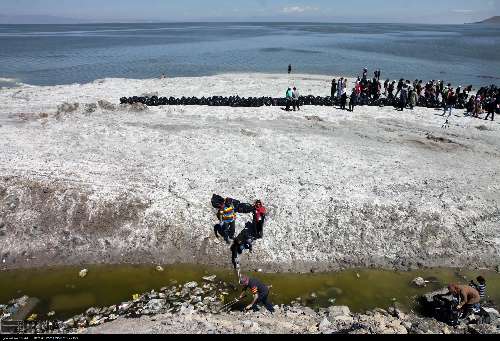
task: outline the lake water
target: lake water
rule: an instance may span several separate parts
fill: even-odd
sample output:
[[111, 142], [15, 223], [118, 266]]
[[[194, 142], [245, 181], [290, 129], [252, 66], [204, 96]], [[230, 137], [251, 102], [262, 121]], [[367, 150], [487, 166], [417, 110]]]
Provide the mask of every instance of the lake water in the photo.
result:
[[[84, 279], [78, 276], [80, 268], [71, 267], [6, 271], [0, 271], [0, 305], [23, 295], [39, 298], [41, 302], [35, 311], [42, 319], [46, 318], [48, 312], [54, 310], [57, 318], [67, 318], [78, 314], [93, 306], [104, 307], [131, 300], [133, 294], [139, 294], [171, 285], [173, 279], [180, 284], [190, 281], [202, 282], [201, 277], [214, 274], [220, 279], [237, 286], [236, 276], [232, 271], [202, 266], [188, 265], [165, 266], [165, 272], [158, 272], [152, 265], [120, 265], [118, 266], [90, 266], [88, 274]], [[500, 302], [500, 273], [483, 270], [473, 271], [450, 269], [428, 269], [410, 272], [403, 272], [368, 269], [359, 269], [333, 273], [297, 274], [286, 273], [278, 274], [255, 273], [251, 275], [273, 286], [270, 297], [274, 304], [287, 304], [300, 297], [302, 302], [311, 307], [327, 307], [333, 305], [347, 305], [355, 312], [363, 312], [377, 307], [388, 308], [396, 301], [407, 310], [416, 308], [415, 297], [446, 286], [450, 282], [466, 284], [480, 274], [487, 279], [487, 296], [496, 303]], [[416, 288], [411, 285], [411, 281], [418, 276], [431, 280], [427, 288]], [[236, 290], [230, 293], [232, 298], [240, 292]]]
[[168, 24], [98, 24], [76, 25], [0, 25], [0, 86], [11, 86], [18, 82], [36, 85], [49, 85], [90, 82], [94, 80], [108, 77], [131, 78], [155, 78], [164, 73], [168, 76], [195, 76], [234, 72], [255, 72], [278, 73], [285, 72], [291, 62], [295, 73], [303, 73], [357, 76], [365, 66], [372, 72], [376, 68], [382, 68], [382, 78], [443, 79], [458, 85], [472, 84], [476, 86], [500, 83], [500, 25], [421, 25], [381, 24], [251, 23], [174, 23]]

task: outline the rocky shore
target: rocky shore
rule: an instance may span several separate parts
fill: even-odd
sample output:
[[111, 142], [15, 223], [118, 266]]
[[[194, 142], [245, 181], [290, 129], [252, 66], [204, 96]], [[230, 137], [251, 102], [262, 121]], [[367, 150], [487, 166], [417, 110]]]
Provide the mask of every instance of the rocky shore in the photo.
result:
[[[133, 300], [108, 307], [90, 308], [85, 312], [64, 321], [53, 320], [44, 322], [35, 319], [25, 332], [30, 333], [85, 334], [141, 333], [152, 334], [209, 333], [213, 334], [230, 333], [271, 334], [279, 333], [292, 334], [485, 334], [500, 333], [500, 323], [498, 311], [488, 308], [489, 321], [485, 322], [477, 316], [462, 320], [460, 324], [454, 327], [428, 317], [422, 317], [413, 312], [403, 312], [396, 303], [387, 310], [378, 308], [361, 314], [353, 313], [345, 306], [334, 306], [314, 310], [296, 302], [289, 305], [275, 306], [276, 312], [272, 315], [263, 308], [258, 312], [242, 312], [240, 308], [245, 305], [234, 304], [230, 310], [227, 303], [231, 303], [230, 294], [237, 292], [235, 286], [217, 280], [215, 276], [206, 276], [199, 282], [190, 282], [183, 285], [172, 284], [163, 288], [158, 292], [153, 291], [140, 295], [136, 295]], [[26, 298], [12, 301], [9, 306], [0, 306], [0, 312], [4, 310], [4, 319], [8, 318], [7, 312], [23, 302], [27, 302]], [[431, 301], [436, 293], [430, 293], [423, 298]]]

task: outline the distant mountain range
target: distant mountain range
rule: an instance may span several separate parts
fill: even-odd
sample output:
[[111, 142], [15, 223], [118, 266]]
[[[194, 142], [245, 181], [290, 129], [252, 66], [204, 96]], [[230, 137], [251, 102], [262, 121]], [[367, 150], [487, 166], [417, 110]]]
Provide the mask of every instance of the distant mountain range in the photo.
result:
[[0, 24], [71, 24], [86, 23], [90, 22], [86, 20], [69, 18], [53, 16], [43, 15], [0, 15]]
[[500, 16], [494, 16], [492, 17], [482, 21], [476, 23], [496, 24], [500, 24]]

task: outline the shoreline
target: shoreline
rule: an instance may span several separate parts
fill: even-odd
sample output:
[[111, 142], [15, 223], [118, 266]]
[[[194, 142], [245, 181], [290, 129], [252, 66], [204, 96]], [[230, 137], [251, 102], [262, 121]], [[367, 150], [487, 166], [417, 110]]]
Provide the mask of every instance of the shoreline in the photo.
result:
[[[348, 306], [340, 305], [329, 305], [325, 308], [317, 306], [313, 309], [300, 299], [294, 300], [289, 304], [274, 305], [273, 315], [261, 308], [254, 312], [240, 312], [247, 303], [248, 298], [242, 302], [232, 301], [238, 291], [237, 287], [220, 280], [215, 276], [208, 276], [198, 280], [179, 285], [175, 282], [158, 290], [152, 290], [142, 294], [133, 295], [133, 300], [114, 304], [110, 306], [88, 307], [85, 311], [69, 318], [53, 320], [51, 324], [43, 323], [43, 318], [38, 319], [41, 323], [22, 331], [40, 334], [54, 332], [62, 334], [106, 334], [134, 332], [147, 334], [196, 333], [241, 333], [264, 334], [280, 333], [307, 334], [424, 334], [432, 333], [443, 334], [467, 334], [500, 333], [499, 312], [491, 306], [485, 307], [484, 314], [478, 314], [466, 319], [462, 319], [453, 327], [436, 319], [433, 303], [436, 295], [446, 293], [447, 289], [429, 292], [418, 296], [418, 308], [409, 310], [394, 301], [387, 309], [375, 308], [361, 312], [352, 312]], [[24, 306], [30, 299], [25, 296], [10, 302]], [[233, 302], [232, 306], [225, 306], [229, 302]]]
[[[10, 90], [22, 87], [37, 88], [50, 88], [70, 86], [86, 86], [94, 84], [98, 84], [109, 81], [132, 81], [145, 82], [156, 81], [173, 80], [214, 78], [215, 77], [260, 77], [266, 79], [280, 79], [284, 78], [302, 80], [323, 80], [331, 82], [332, 78], [338, 80], [342, 77], [347, 78], [350, 86], [354, 84], [358, 76], [361, 76], [362, 71], [361, 68], [357, 75], [350, 75], [346, 72], [345, 74], [339, 73], [329, 75], [322, 73], [294, 73], [288, 74], [284, 72], [247, 72], [243, 71], [239, 72], [232, 71], [216, 73], [209, 73], [195, 76], [191, 75], [169, 76], [165, 74], [165, 78], [161, 78], [161, 74], [153, 78], [108, 77], [102, 78], [97, 78], [91, 81], [85, 82], [79, 82], [55, 84], [41, 85], [20, 82], [18, 78], [12, 78], [0, 77], [0, 83], [14, 83], [15, 87], [0, 87], [1, 90]], [[500, 81], [500, 77], [492, 76], [487, 76], [477, 75], [476, 77], [486, 80], [483, 85], [473, 85], [473, 90], [477, 90], [482, 87], [487, 87]], [[399, 78], [407, 79], [407, 76], [400, 76], [396, 78], [381, 77], [380, 82], [383, 83], [387, 79], [397, 82]], [[424, 84], [432, 79], [422, 79]], [[443, 78], [443, 75], [438, 75], [435, 80]], [[459, 82], [463, 87], [468, 86], [463, 82]], [[451, 83], [454, 88], [459, 85]], [[448, 81], [444, 79], [445, 83]], [[369, 77], [371, 80], [373, 77]]]
[[[299, 275], [308, 274], [321, 274], [336, 273], [348, 271], [365, 270], [385, 271], [394, 272], [405, 272], [424, 271], [446, 269], [461, 271], [481, 271], [498, 272], [498, 266], [494, 265], [455, 265], [446, 263], [423, 265], [395, 266], [391, 264], [360, 264], [340, 265], [329, 263], [307, 263], [299, 264], [295, 263], [291, 264], [270, 264], [254, 262], [245, 263], [241, 270], [243, 272], [259, 272], [265, 274], [295, 274]], [[38, 271], [53, 270], [71, 268], [96, 267], [107, 266], [118, 267], [122, 266], [143, 267], [149, 266], [154, 267], [159, 266], [167, 266], [206, 267], [211, 269], [232, 271], [233, 269], [230, 263], [230, 257], [228, 257], [227, 264], [214, 262], [200, 263], [193, 263], [177, 261], [164, 263], [160, 261], [140, 262], [123, 262], [115, 261], [98, 263], [81, 261], [73, 262], [30, 261], [23, 264], [4, 264], [0, 265], [0, 271], [8, 272], [22, 270], [34, 270]], [[144, 257], [140, 255], [136, 259]]]

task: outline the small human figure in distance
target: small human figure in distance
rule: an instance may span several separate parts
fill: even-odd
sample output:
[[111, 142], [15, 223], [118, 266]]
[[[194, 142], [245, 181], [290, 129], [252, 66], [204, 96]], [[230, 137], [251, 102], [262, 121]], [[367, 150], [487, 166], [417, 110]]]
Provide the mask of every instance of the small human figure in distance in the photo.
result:
[[300, 111], [300, 105], [299, 100], [300, 94], [296, 87], [294, 87], [292, 93], [292, 99], [293, 111], [296, 111], [296, 109]]

